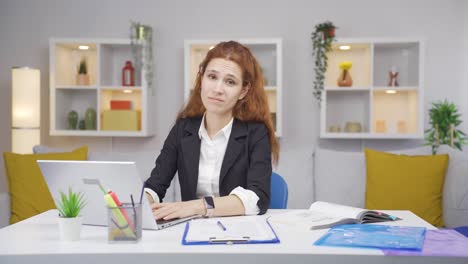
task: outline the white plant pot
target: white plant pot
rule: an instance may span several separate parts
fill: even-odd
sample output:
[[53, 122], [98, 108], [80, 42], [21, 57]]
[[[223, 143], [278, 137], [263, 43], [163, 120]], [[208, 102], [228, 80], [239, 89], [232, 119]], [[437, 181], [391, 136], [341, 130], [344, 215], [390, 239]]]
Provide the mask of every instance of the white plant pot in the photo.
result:
[[62, 240], [69, 241], [75, 241], [80, 239], [80, 235], [83, 218], [82, 216], [77, 216], [79, 217], [71, 218], [60, 217], [58, 218], [59, 226], [60, 236]]

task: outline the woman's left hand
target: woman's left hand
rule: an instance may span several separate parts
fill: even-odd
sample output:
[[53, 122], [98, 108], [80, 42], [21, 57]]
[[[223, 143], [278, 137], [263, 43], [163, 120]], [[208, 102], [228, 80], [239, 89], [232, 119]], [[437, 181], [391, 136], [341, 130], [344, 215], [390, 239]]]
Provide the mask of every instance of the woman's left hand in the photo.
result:
[[191, 216], [196, 215], [203, 215], [205, 210], [203, 200], [193, 200], [191, 201], [180, 202], [166, 203], [155, 203], [151, 205], [154, 218], [157, 220], [161, 219], [166, 220], [178, 218], [182, 218]]

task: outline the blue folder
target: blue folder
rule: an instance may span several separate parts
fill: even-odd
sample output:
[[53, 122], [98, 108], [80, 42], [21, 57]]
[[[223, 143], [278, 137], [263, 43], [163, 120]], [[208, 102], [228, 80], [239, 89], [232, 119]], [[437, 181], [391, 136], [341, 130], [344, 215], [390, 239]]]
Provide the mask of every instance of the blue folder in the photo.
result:
[[426, 231], [425, 227], [408, 227], [383, 225], [361, 224], [348, 224], [346, 225], [342, 225], [331, 228], [327, 233], [316, 241], [313, 245], [326, 246], [356, 247], [367, 248], [390, 249], [421, 250], [423, 245]]
[[271, 234], [273, 238], [269, 239], [257, 239], [242, 235], [236, 236], [224, 237], [226, 236], [220, 237], [209, 237], [205, 240], [187, 240], [187, 236], [190, 230], [191, 223], [198, 220], [194, 220], [187, 222], [185, 228], [182, 240], [182, 245], [202, 245], [231, 244], [229, 245], [236, 244], [250, 244], [277, 243], [281, 243], [276, 233], [270, 223], [266, 220], [265, 220], [269, 230], [272, 232]]

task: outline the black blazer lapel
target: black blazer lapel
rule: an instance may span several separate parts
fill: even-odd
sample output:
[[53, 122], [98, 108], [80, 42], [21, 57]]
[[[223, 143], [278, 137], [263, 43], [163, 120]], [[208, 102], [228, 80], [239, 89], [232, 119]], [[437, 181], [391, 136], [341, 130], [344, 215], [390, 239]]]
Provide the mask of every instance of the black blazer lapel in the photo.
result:
[[192, 199], [195, 199], [198, 179], [200, 154], [200, 139], [198, 135], [198, 131], [201, 123], [201, 118], [190, 119], [190, 121], [184, 129], [184, 136], [181, 141], [181, 145], [182, 153], [184, 158], [186, 170], [186, 181], [190, 187]]
[[236, 119], [234, 119], [231, 133], [226, 150], [221, 169], [219, 183], [220, 187], [224, 178], [229, 170], [237, 159], [237, 158], [241, 153], [243, 149], [243, 143], [239, 139], [247, 135], [247, 129], [244, 123]]

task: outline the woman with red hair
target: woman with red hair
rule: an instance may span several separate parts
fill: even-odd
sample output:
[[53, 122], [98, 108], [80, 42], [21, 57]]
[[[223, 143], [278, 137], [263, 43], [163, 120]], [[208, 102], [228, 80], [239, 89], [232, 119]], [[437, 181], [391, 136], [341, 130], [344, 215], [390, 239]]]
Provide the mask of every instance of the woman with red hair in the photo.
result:
[[[275, 164], [278, 159], [279, 146], [275, 136], [263, 82], [263, 77], [258, 63], [248, 48], [235, 41], [220, 42], [210, 50], [200, 65], [193, 91], [186, 105], [178, 115], [177, 119], [166, 140], [149, 179], [145, 183], [145, 190], [148, 198], [152, 203], [153, 214], [157, 220], [162, 219], [166, 220], [196, 215], [207, 216], [221, 216], [265, 214], [270, 204], [270, 183], [272, 171], [272, 159]], [[166, 192], [176, 172], [178, 172], [181, 191], [182, 202], [166, 203], [162, 202]]]

